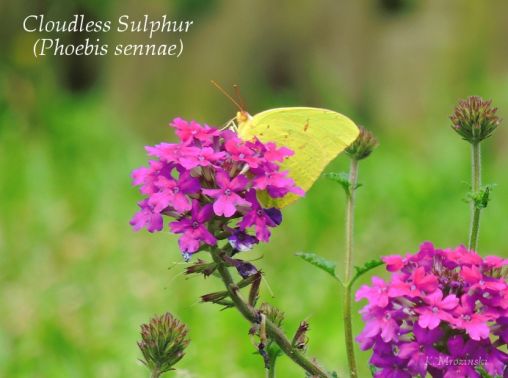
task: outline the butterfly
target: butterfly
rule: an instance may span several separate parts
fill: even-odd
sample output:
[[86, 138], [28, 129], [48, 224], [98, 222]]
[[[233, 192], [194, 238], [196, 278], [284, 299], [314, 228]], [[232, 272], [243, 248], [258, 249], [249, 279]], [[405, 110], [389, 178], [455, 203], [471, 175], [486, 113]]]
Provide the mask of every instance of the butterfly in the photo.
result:
[[[290, 107], [270, 109], [251, 116], [239, 104], [226, 94], [240, 109], [231, 125], [241, 139], [247, 141], [257, 137], [262, 143], [273, 142], [279, 147], [283, 146], [291, 149], [295, 153], [281, 164], [281, 171], [287, 170], [289, 177], [293, 179], [296, 185], [306, 191], [310, 189], [330, 162], [356, 140], [360, 132], [359, 128], [351, 119], [340, 113], [327, 109], [308, 107]], [[265, 206], [283, 208], [301, 197], [291, 193], [283, 197], [274, 199], [266, 195], [259, 198]]]

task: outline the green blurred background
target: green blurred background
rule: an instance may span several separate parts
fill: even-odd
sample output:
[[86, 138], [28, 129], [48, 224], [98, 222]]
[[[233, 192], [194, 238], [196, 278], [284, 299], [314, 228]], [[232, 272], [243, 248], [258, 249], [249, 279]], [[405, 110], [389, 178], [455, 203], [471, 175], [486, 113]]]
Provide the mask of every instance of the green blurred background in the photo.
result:
[[[251, 113], [278, 106], [304, 105], [325, 107], [342, 112], [376, 132], [382, 146], [361, 165], [355, 262], [359, 263], [385, 254], [413, 252], [423, 240], [431, 240], [442, 247], [458, 245], [466, 240], [469, 210], [463, 199], [469, 178], [469, 146], [450, 130], [448, 116], [457, 100], [474, 93], [494, 100], [502, 117], [508, 119], [508, 1], [317, 0], [313, 1], [156, 0], [145, 3], [133, 1], [32, 1], [0, 2], [0, 277], [0, 377], [146, 377], [136, 345], [140, 324], [156, 314], [169, 310], [189, 325], [192, 342], [175, 376], [184, 377], [263, 377], [261, 362], [247, 336], [249, 325], [233, 310], [220, 312], [212, 305], [198, 303], [198, 297], [221, 286], [212, 279], [183, 277], [175, 237], [166, 232], [154, 235], [132, 232], [128, 224], [140, 195], [130, 185], [129, 171], [147, 162], [143, 146], [174, 138], [167, 124], [176, 115], [220, 126], [234, 115], [235, 107], [208, 82], [213, 78], [228, 88], [239, 83]], [[274, 295], [263, 284], [262, 297], [286, 311], [286, 329], [291, 333], [304, 318], [311, 323], [309, 355], [318, 357], [325, 366], [343, 373], [346, 366], [338, 287], [329, 277], [293, 256], [296, 251], [310, 251], [343, 262], [344, 195], [335, 183], [320, 179], [306, 197], [285, 210], [284, 224], [274, 232], [272, 242], [253, 251], [251, 257], [265, 256], [260, 262]], [[117, 19], [122, 13], [135, 17], [145, 14], [196, 21], [190, 33], [184, 36], [185, 51], [179, 59], [168, 57], [32, 57], [31, 45], [39, 36], [22, 31], [22, 20], [29, 14], [43, 14], [52, 19], [65, 19], [78, 12], [96, 19]], [[507, 131], [503, 126], [484, 146], [485, 181], [498, 183], [491, 206], [485, 211], [480, 242], [481, 253], [507, 255], [503, 233], [508, 227]], [[144, 42], [146, 36], [109, 33], [100, 37], [107, 43]], [[287, 358], [279, 360], [279, 377], [304, 376]], [[326, 171], [347, 170], [347, 158], [339, 157]], [[360, 353], [361, 377], [368, 377], [368, 353]], [[62, 36], [68, 42], [82, 40], [83, 35]], [[353, 329], [359, 334], [362, 323], [357, 319]], [[161, 44], [168, 38], [158, 34], [154, 39]]]

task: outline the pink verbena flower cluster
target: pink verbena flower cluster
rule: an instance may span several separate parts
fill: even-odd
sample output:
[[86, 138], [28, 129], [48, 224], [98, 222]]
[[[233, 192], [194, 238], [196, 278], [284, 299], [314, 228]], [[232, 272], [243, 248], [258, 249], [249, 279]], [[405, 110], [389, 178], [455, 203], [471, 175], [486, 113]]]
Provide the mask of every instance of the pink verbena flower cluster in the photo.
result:
[[[280, 163], [293, 153], [290, 149], [255, 140], [244, 142], [231, 130], [222, 130], [177, 118], [171, 122], [180, 143], [163, 143], [145, 148], [149, 155], [155, 158], [149, 161], [149, 166], [136, 169], [132, 174], [134, 185], [140, 186], [140, 192], [147, 197], [138, 203], [140, 210], [129, 222], [135, 230], [145, 228], [150, 232], [161, 231], [163, 227], [163, 217], [168, 216], [177, 219], [168, 225], [172, 233], [181, 234], [179, 245], [185, 259], [205, 246], [215, 246], [218, 240], [227, 238], [235, 251], [247, 250], [260, 241], [267, 242], [270, 237], [269, 227], [275, 227], [281, 223], [282, 217], [280, 210], [273, 208], [264, 208], [257, 198], [257, 191], [264, 191], [273, 198], [281, 198], [290, 192], [300, 195], [304, 193], [285, 172], [280, 172]], [[253, 229], [254, 235], [248, 234]]]
[[508, 355], [503, 351], [508, 342], [508, 297], [507, 272], [508, 260], [493, 256], [484, 258], [462, 246], [455, 249], [436, 249], [428, 242], [421, 245], [419, 252], [413, 255], [383, 257], [388, 270], [393, 274], [388, 282], [373, 276], [371, 286], [363, 285], [356, 294], [356, 300], [367, 299], [369, 303], [360, 311], [366, 324], [364, 330], [357, 338], [362, 350], [373, 349], [373, 354], [370, 360], [376, 371], [374, 376], [378, 378], [408, 378], [416, 376], [426, 377], [428, 372], [432, 377], [454, 378], [463, 377], [479, 377], [482, 370], [492, 376], [508, 376]]

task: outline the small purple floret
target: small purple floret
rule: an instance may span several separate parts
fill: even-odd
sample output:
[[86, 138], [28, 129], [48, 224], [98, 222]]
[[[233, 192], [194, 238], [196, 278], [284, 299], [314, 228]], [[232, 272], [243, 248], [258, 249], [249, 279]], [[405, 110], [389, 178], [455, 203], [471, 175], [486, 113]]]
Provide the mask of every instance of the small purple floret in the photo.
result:
[[231, 236], [229, 236], [228, 240], [231, 246], [233, 247], [234, 253], [240, 252], [244, 252], [252, 249], [254, 245], [258, 244], [259, 240], [254, 236], [250, 235], [247, 233], [238, 229], [232, 232]]

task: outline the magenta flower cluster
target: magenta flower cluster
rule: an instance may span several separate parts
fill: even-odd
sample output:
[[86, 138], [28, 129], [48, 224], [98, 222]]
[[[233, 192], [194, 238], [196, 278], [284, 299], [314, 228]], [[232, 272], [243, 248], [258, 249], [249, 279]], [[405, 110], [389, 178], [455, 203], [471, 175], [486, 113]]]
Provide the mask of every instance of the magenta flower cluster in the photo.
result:
[[378, 378], [408, 378], [418, 376], [425, 377], [428, 373], [433, 377], [455, 378], [462, 377], [481, 377], [480, 372], [485, 372], [494, 377], [508, 377], [508, 355], [505, 351], [508, 341], [508, 296], [507, 273], [508, 260], [493, 256], [483, 258], [462, 246], [455, 249], [437, 249], [429, 242], [422, 244], [418, 253], [404, 257], [398, 256], [389, 256], [382, 258], [392, 275], [388, 282], [373, 276], [371, 286], [364, 285], [357, 291], [356, 300], [367, 299], [369, 303], [360, 311], [366, 324], [364, 329], [357, 339], [362, 350], [373, 349], [373, 354], [370, 361], [376, 372], [374, 376]]
[[146, 152], [155, 159], [149, 161], [149, 166], [134, 170], [132, 176], [134, 185], [140, 186], [140, 192], [147, 197], [138, 203], [140, 209], [130, 223], [136, 231], [144, 227], [150, 232], [161, 231], [164, 226], [164, 216], [175, 218], [168, 226], [172, 233], [180, 234], [179, 245], [185, 260], [205, 246], [215, 246], [218, 240], [227, 238], [235, 251], [247, 250], [260, 241], [267, 242], [270, 237], [270, 227], [275, 227], [282, 222], [281, 210], [274, 208], [264, 208], [257, 198], [257, 192], [264, 191], [273, 198], [281, 198], [290, 192], [300, 195], [304, 193], [285, 172], [280, 171], [280, 163], [293, 154], [288, 148], [278, 147], [273, 143], [263, 143], [258, 140], [242, 142], [232, 130], [222, 130], [177, 118], [171, 123], [180, 143], [162, 143], [155, 146], [146, 146]]

